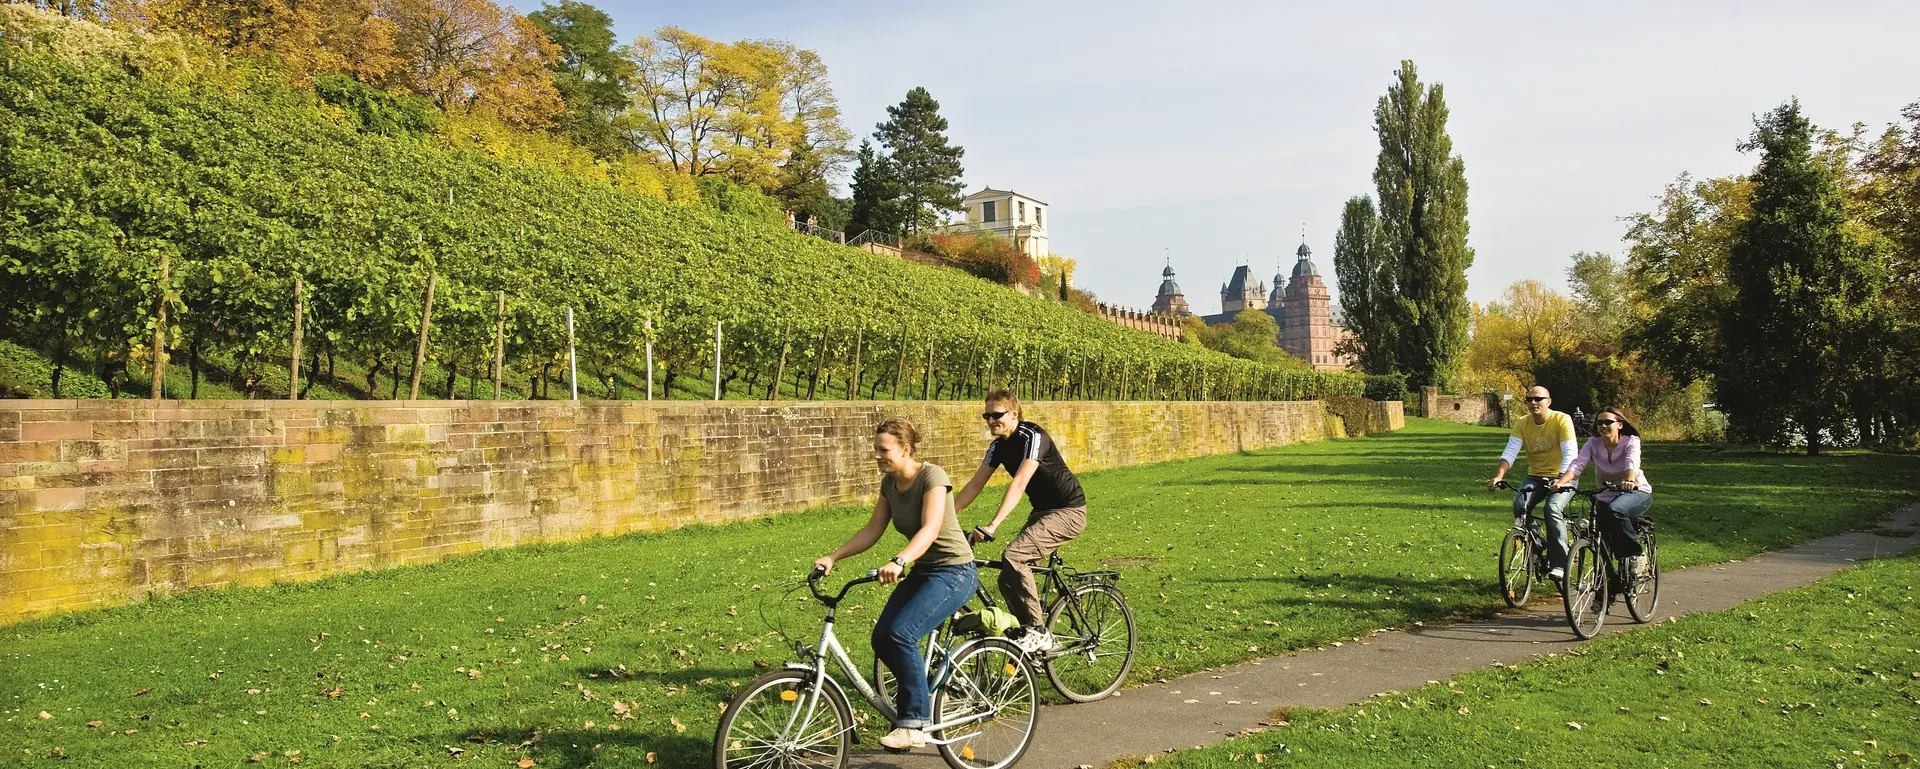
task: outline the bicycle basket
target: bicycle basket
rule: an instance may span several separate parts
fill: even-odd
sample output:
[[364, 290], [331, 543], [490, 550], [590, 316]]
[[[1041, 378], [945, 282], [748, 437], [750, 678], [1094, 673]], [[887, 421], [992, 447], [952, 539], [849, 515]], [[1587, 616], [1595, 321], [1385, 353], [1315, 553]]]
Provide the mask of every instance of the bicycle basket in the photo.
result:
[[983, 609], [967, 606], [954, 618], [952, 626], [955, 632], [972, 635], [999, 636], [1018, 624], [1018, 620], [1009, 612], [998, 607], [991, 607]]

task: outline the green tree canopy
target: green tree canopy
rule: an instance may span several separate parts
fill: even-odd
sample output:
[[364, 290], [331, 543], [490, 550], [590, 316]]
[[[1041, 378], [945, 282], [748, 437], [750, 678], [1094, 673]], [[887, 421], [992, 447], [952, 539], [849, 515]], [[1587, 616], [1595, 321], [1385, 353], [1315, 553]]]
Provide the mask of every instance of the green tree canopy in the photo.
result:
[[878, 125], [875, 137], [889, 153], [898, 173], [899, 196], [903, 200], [907, 227], [918, 230], [940, 222], [944, 212], [959, 210], [961, 203], [964, 148], [951, 144], [945, 134], [949, 122], [938, 113], [939, 105], [924, 87], [914, 87], [899, 104], [888, 108], [888, 120]]
[[1810, 454], [1839, 439], [1848, 396], [1861, 378], [1856, 351], [1870, 341], [1877, 319], [1873, 314], [1884, 279], [1879, 256], [1847, 222], [1846, 203], [1832, 167], [1813, 152], [1813, 127], [1794, 100], [1757, 119], [1755, 131], [1742, 150], [1759, 150], [1762, 156], [1755, 172], [1751, 216], [1735, 229], [1727, 267], [1733, 294], [1719, 327], [1716, 397], [1738, 435], [1777, 444], [1796, 432]]
[[1374, 125], [1381, 145], [1374, 174], [1383, 242], [1392, 264], [1394, 328], [1397, 369], [1407, 375], [1409, 388], [1432, 386], [1451, 389], [1459, 373], [1468, 337], [1470, 311], [1466, 298], [1466, 268], [1472, 264], [1473, 253], [1467, 244], [1467, 186], [1462, 159], [1455, 154], [1446, 127], [1448, 112], [1441, 84], [1422, 85], [1412, 61], [1403, 61], [1393, 84], [1377, 103]]
[[567, 111], [557, 119], [561, 132], [604, 158], [632, 150], [620, 134], [618, 117], [628, 104], [628, 91], [638, 67], [617, 51], [611, 17], [596, 7], [577, 0], [562, 0], [557, 4], [546, 4], [527, 16], [559, 50], [559, 56], [548, 65]]
[[1394, 320], [1391, 303], [1393, 292], [1393, 272], [1372, 198], [1363, 195], [1350, 198], [1343, 209], [1340, 227], [1335, 240], [1334, 263], [1345, 326], [1354, 335], [1341, 343], [1343, 352], [1352, 355], [1364, 373], [1385, 374], [1396, 370]]

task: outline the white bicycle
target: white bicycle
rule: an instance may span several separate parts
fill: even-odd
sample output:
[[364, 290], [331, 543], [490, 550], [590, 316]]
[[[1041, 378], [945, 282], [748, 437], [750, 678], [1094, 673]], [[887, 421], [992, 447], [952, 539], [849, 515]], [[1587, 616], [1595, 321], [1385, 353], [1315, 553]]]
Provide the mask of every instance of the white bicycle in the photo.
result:
[[[715, 737], [715, 769], [839, 769], [848, 765], [856, 724], [845, 690], [830, 669], [829, 660], [863, 697], [891, 723], [897, 715], [893, 705], [862, 676], [833, 632], [837, 607], [852, 587], [877, 581], [876, 570], [845, 584], [836, 596], [823, 592], [818, 585], [825, 572], [817, 567], [806, 580], [813, 597], [827, 608], [818, 644], [798, 646], [800, 661], [759, 677], [743, 687], [725, 708]], [[1017, 646], [1000, 638], [964, 639], [941, 655], [941, 664], [928, 675], [936, 723], [926, 729], [945, 761], [955, 769], [1001, 769], [1015, 764], [1030, 745], [1037, 721], [1039, 697], [1033, 674]]]

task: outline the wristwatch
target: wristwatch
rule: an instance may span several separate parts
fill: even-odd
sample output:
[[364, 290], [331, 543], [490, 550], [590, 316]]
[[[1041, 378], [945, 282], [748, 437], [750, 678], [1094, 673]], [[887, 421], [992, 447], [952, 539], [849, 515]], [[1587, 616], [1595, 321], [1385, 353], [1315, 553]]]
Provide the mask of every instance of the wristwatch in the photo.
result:
[[908, 565], [908, 562], [900, 556], [897, 555], [889, 559], [891, 563], [897, 564], [904, 568]]

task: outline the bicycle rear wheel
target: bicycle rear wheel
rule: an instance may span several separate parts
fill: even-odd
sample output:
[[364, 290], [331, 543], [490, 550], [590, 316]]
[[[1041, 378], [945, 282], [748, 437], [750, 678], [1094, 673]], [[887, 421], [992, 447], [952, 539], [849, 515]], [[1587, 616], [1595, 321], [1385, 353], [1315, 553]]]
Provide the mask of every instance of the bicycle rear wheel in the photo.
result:
[[1038, 716], [1039, 692], [1022, 652], [1010, 642], [1000, 639], [986, 639], [971, 643], [956, 653], [947, 683], [934, 692], [931, 704], [936, 720], [942, 723], [983, 713], [992, 713], [984, 719], [934, 732], [935, 739], [952, 741], [938, 747], [945, 761], [955, 769], [1002, 769], [1016, 763], [1030, 746]]
[[1527, 604], [1536, 576], [1533, 570], [1534, 557], [1526, 530], [1515, 528], [1507, 532], [1501, 544], [1498, 564], [1500, 586], [1503, 599], [1509, 607], [1519, 608]]
[[1058, 649], [1041, 655], [1041, 662], [1052, 685], [1070, 701], [1082, 703], [1104, 699], [1122, 686], [1135, 658], [1138, 642], [1135, 620], [1121, 592], [1112, 585], [1095, 583], [1074, 590], [1073, 601], [1061, 600], [1053, 606], [1047, 619], [1049, 631], [1060, 645]]
[[1565, 615], [1575, 635], [1582, 640], [1596, 636], [1604, 622], [1609, 602], [1606, 569], [1607, 554], [1603, 546], [1592, 539], [1583, 537], [1574, 542], [1563, 594]]
[[788, 769], [842, 769], [848, 765], [854, 722], [849, 703], [836, 685], [828, 684], [821, 688], [817, 702], [814, 698], [813, 670], [783, 670], [765, 674], [745, 686], [724, 711], [715, 735], [715, 769], [741, 769], [765, 767]]
[[1629, 613], [1636, 622], [1643, 623], [1653, 620], [1656, 615], [1659, 596], [1660, 569], [1655, 543], [1651, 533], [1646, 533], [1641, 541], [1647, 572], [1645, 577], [1628, 576], [1629, 589], [1626, 602]]

